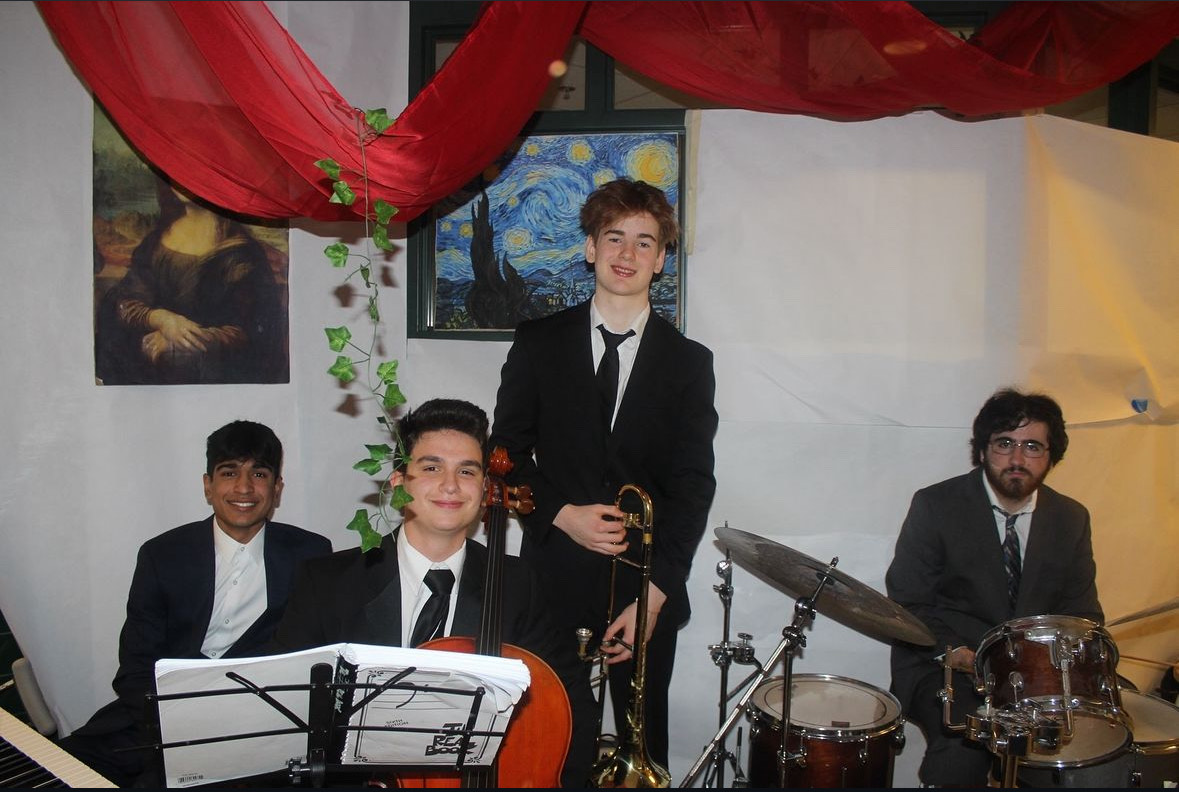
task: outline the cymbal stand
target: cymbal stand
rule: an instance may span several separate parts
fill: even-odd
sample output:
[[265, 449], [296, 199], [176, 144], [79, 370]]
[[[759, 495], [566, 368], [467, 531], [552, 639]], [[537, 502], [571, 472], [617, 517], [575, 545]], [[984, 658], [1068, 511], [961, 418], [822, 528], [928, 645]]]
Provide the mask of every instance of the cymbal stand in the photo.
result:
[[[752, 635], [738, 632], [738, 643], [729, 642], [731, 605], [733, 592], [731, 552], [727, 549], [725, 559], [717, 563], [716, 572], [723, 582], [712, 587], [719, 596], [723, 609], [722, 643], [709, 645], [711, 659], [720, 670], [720, 692], [718, 704], [718, 726], [723, 726], [728, 709], [728, 702], [732, 695], [728, 691], [728, 674], [731, 663], [746, 664], [755, 664], [754, 650], [750, 642]], [[711, 767], [702, 784], [704, 788], [725, 788], [725, 764], [733, 766], [733, 788], [747, 787], [747, 781], [739, 763], [740, 731], [738, 729], [738, 754], [728, 751], [723, 738], [712, 752]]]
[[1018, 787], [1017, 774], [1020, 758], [1027, 756], [1033, 743], [1052, 748], [1058, 746], [1066, 727], [1054, 718], [1044, 716], [1036, 706], [1020, 706], [1013, 709], [996, 710], [991, 705], [991, 696], [987, 695], [984, 709], [977, 714], [966, 714], [964, 724], [953, 724], [952, 706], [953, 702], [953, 669], [949, 663], [950, 647], [946, 647], [943, 663], [944, 687], [938, 694], [943, 703], [943, 726], [953, 732], [964, 732], [967, 739], [982, 743], [992, 753], [1000, 756], [1002, 769], [1001, 789]]
[[[783, 696], [783, 711], [782, 730], [784, 747], [789, 719], [790, 688], [793, 657], [796, 649], [807, 645], [803, 630], [814, 618], [816, 601], [831, 578], [830, 572], [838, 562], [838, 558], [834, 558], [826, 571], [818, 574], [819, 582], [814, 591], [809, 597], [800, 597], [795, 601], [793, 622], [782, 630], [782, 639], [772, 652], [769, 659], [753, 677], [744, 693], [686, 775], [677, 786], [681, 788], [690, 787], [713, 756], [719, 746], [745, 711], [752, 696], [771, 670], [784, 655], [786, 672]], [[786, 755], [783, 747], [783, 754], [779, 757], [780, 775], [784, 787]]]

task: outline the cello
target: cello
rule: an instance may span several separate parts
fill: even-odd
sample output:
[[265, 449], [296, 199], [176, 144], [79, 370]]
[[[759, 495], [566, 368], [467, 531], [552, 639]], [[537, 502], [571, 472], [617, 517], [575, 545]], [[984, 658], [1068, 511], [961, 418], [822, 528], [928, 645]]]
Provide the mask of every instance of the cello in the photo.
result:
[[504, 642], [502, 634], [502, 587], [508, 511], [513, 508], [524, 515], [532, 511], [531, 490], [526, 486], [508, 487], [503, 477], [511, 470], [512, 464], [505, 449], [497, 446], [491, 453], [485, 483], [484, 505], [488, 556], [479, 637], [449, 636], [425, 642], [420, 648], [490, 655], [518, 659], [524, 662], [531, 675], [530, 685], [516, 706], [495, 760], [490, 767], [472, 767], [461, 770], [431, 770], [398, 775], [397, 780], [400, 787], [530, 788], [553, 788], [561, 786], [560, 776], [569, 746], [572, 730], [571, 707], [562, 681], [545, 661], [526, 649]]

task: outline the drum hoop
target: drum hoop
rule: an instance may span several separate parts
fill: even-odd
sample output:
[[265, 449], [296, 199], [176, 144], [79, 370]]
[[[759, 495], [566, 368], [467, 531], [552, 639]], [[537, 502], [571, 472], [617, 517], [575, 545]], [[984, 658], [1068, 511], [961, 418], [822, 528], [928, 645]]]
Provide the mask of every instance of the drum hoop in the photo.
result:
[[1049, 614], [1015, 618], [1001, 623], [987, 631], [981, 639], [974, 661], [974, 676], [977, 681], [985, 678], [985, 667], [991, 647], [1003, 640], [1010, 634], [1020, 634], [1024, 640], [1034, 643], [1047, 643], [1043, 639], [1054, 637], [1061, 632], [1061, 627], [1084, 628], [1074, 632], [1070, 631], [1069, 635], [1093, 636], [1103, 641], [1111, 651], [1112, 666], [1116, 668], [1120, 658], [1117, 646], [1108, 630], [1097, 622], [1081, 617]]
[[[830, 683], [839, 683], [880, 695], [877, 699], [885, 706], [884, 716], [861, 728], [813, 725], [791, 720], [788, 730], [793, 733], [800, 733], [813, 738], [834, 742], [851, 742], [886, 735], [904, 725], [900, 702], [890, 692], [866, 682], [844, 676], [828, 674], [796, 674], [792, 675], [792, 683], [820, 681]], [[758, 705], [754, 699], [762, 688], [771, 689], [776, 685], [784, 688], [785, 676], [776, 676], [765, 680], [759, 685], [748, 705], [768, 723], [769, 728], [780, 732], [782, 718]]]
[[1132, 736], [1129, 728], [1122, 722], [1102, 716], [1098, 713], [1089, 711], [1088, 714], [1092, 715], [1095, 719], [1121, 727], [1123, 739], [1117, 747], [1104, 754], [1070, 761], [1052, 760], [1046, 757], [1044, 760], [1036, 759], [1031, 756], [1023, 757], [1019, 760], [1020, 764], [1035, 768], [1047, 768], [1060, 770], [1086, 767], [1102, 764], [1111, 760], [1126, 752], [1132, 746]]
[[[1136, 717], [1128, 703], [1129, 701], [1142, 700], [1149, 702], [1149, 706], [1159, 711], [1169, 711], [1179, 716], [1179, 706], [1159, 697], [1128, 689], [1120, 690], [1122, 698], [1122, 710], [1129, 718], [1132, 724]], [[1131, 750], [1139, 754], [1147, 756], [1161, 756], [1175, 754], [1179, 754], [1179, 733], [1173, 737], [1161, 740], [1132, 740]], [[1138, 717], [1142, 716], [1146, 712], [1139, 712]]]

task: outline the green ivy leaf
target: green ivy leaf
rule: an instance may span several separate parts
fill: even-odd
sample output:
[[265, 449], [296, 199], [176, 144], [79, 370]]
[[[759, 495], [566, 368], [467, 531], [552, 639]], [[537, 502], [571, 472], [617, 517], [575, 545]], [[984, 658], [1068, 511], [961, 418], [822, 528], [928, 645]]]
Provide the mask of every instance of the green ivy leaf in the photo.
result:
[[388, 225], [392, 217], [399, 212], [398, 208], [381, 199], [376, 199], [374, 206], [377, 222], [382, 225]]
[[383, 405], [386, 409], [391, 410], [407, 402], [406, 398], [396, 384], [389, 384], [386, 388], [383, 399]]
[[387, 226], [378, 224], [374, 228], [372, 239], [374, 245], [380, 249], [391, 252], [395, 250], [395, 246], [390, 241], [388, 235], [388, 230]]
[[360, 508], [345, 528], [358, 532], [360, 536], [362, 552], [366, 552], [380, 545], [382, 538], [379, 532], [373, 529], [368, 513]]
[[342, 351], [351, 338], [351, 334], [349, 330], [345, 325], [337, 328], [324, 328], [326, 334], [328, 339], [329, 347], [332, 351], [338, 353]]
[[341, 268], [345, 266], [349, 253], [348, 247], [344, 243], [337, 242], [325, 248], [324, 253], [330, 261], [333, 267]]
[[366, 449], [369, 451], [371, 460], [383, 461], [390, 458], [394, 450], [388, 444], [380, 444], [372, 445], [366, 444]]
[[324, 158], [315, 162], [314, 165], [326, 174], [330, 178], [334, 181], [339, 179], [341, 167], [338, 162], [331, 158]]
[[353, 464], [353, 469], [359, 470], [370, 475], [375, 475], [381, 472], [382, 463], [374, 459], [363, 459]]
[[356, 375], [351, 358], [346, 356], [338, 356], [334, 364], [329, 368], [328, 373], [335, 377], [343, 383], [348, 383], [355, 379]]
[[391, 500], [391, 504], [395, 509], [400, 510], [413, 501], [413, 497], [408, 492], [403, 485], [399, 484], [393, 490]]
[[369, 297], [368, 310], [370, 319], [375, 323], [380, 322], [380, 316], [379, 307], [375, 295]]
[[365, 283], [366, 287], [371, 287], [372, 283], [370, 277], [371, 273], [371, 269], [367, 266], [361, 266], [359, 269], [359, 273], [360, 273]]
[[364, 112], [366, 123], [379, 134], [384, 132], [387, 128], [393, 124], [395, 119], [390, 118], [387, 114], [386, 108], [377, 108], [368, 110]]
[[397, 379], [398, 360], [392, 360], [379, 365], [377, 369], [377, 375], [382, 382], [386, 384], [396, 383]]
[[334, 181], [332, 186], [333, 194], [328, 203], [336, 203], [350, 206], [355, 202], [356, 196], [353, 190], [347, 182], [342, 180]]

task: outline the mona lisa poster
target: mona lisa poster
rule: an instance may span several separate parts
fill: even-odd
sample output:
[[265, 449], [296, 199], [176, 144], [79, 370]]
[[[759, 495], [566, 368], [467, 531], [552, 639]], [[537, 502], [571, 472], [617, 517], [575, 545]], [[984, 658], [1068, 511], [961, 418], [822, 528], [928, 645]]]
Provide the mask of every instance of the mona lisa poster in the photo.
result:
[[99, 385], [167, 385], [289, 382], [288, 281], [289, 248], [286, 225], [234, 216], [191, 195], [145, 164], [96, 104], [94, 119], [94, 174], [93, 189], [95, 376]]

